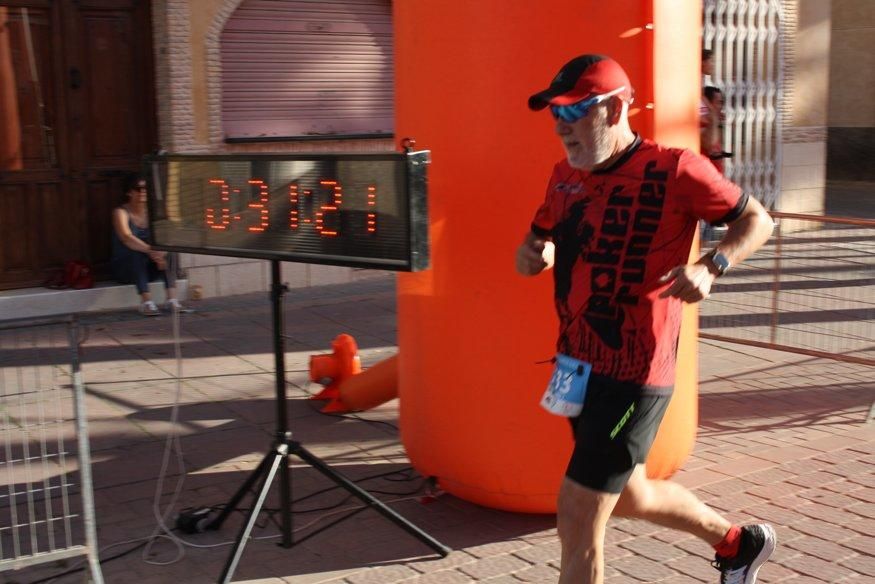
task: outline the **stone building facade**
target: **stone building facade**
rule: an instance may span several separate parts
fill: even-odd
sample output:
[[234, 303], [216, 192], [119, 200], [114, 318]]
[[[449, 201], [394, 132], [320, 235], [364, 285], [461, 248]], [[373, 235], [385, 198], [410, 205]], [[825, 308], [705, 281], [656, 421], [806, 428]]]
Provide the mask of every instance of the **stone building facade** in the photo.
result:
[[783, 96], [780, 102], [780, 112], [783, 128], [782, 134], [780, 179], [781, 191], [776, 210], [796, 213], [821, 214], [824, 210], [826, 179], [827, 114], [829, 103], [829, 56], [831, 31], [829, 26], [831, 10], [830, 3], [819, 0], [782, 0], [784, 20], [781, 29], [781, 40], [783, 52]]
[[[829, 59], [830, 81], [830, 101], [827, 115], [828, 125], [828, 144], [829, 176], [830, 180], [861, 183], [875, 183], [875, 112], [875, 6], [875, 2], [868, 0], [831, 0], [831, 34]], [[861, 189], [865, 196], [872, 197], [870, 186]]]

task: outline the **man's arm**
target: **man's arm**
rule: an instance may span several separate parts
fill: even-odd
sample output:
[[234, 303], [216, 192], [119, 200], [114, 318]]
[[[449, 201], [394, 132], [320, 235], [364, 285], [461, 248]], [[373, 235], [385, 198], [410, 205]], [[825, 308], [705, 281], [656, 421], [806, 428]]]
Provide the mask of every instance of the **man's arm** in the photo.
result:
[[[740, 216], [730, 224], [726, 234], [717, 246], [717, 250], [725, 256], [733, 266], [739, 264], [761, 247], [770, 238], [774, 225], [771, 218], [759, 202], [751, 196]], [[708, 297], [712, 285], [718, 274], [717, 268], [708, 256], [704, 256], [694, 263], [675, 267], [661, 278], [662, 283], [673, 281], [671, 285], [658, 296], [662, 298], [673, 296], [691, 304], [700, 301]]]
[[[768, 241], [774, 227], [774, 222], [759, 202], [751, 197], [739, 218], [730, 224], [726, 234], [716, 247], [728, 259], [733, 266], [742, 262]], [[707, 258], [703, 258], [712, 268], [713, 264]]]
[[538, 274], [544, 270], [552, 268], [554, 261], [554, 244], [546, 238], [539, 236], [532, 232], [530, 232], [525, 236], [524, 240], [517, 250], [516, 257], [516, 271], [522, 275], [529, 276], [533, 276]]

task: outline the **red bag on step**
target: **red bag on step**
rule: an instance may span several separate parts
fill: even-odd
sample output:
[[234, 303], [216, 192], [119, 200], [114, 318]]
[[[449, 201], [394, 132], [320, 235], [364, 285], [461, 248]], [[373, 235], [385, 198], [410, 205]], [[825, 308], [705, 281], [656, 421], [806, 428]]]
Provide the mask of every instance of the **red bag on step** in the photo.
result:
[[64, 272], [64, 284], [68, 287], [74, 289], [85, 289], [94, 287], [94, 277], [92, 267], [86, 262], [79, 260], [70, 260], [65, 263]]

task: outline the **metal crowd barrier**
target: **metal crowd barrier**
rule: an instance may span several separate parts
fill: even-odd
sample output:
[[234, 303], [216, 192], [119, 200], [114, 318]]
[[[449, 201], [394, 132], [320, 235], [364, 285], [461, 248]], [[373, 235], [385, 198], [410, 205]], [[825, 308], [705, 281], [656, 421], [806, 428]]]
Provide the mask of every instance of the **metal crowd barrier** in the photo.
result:
[[770, 241], [753, 256], [715, 282], [711, 297], [700, 307], [700, 338], [730, 342], [865, 365], [875, 365], [875, 220], [772, 212], [777, 226]]
[[91, 581], [98, 584], [103, 582], [98, 558], [89, 446], [79, 354], [79, 327], [74, 317], [0, 323], [0, 433], [3, 449], [0, 456], [0, 572], [84, 555], [90, 569]]

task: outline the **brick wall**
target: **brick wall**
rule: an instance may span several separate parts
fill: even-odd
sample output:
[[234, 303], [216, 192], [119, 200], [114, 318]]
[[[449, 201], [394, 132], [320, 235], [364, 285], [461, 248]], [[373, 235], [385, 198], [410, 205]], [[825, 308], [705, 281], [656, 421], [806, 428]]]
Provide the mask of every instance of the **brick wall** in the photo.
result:
[[195, 150], [194, 137], [194, 114], [192, 106], [191, 65], [191, 52], [187, 46], [190, 38], [189, 23], [189, 0], [156, 0], [153, 5], [154, 48], [156, 67], [156, 94], [158, 103], [159, 141], [164, 149], [174, 152], [189, 152]]

